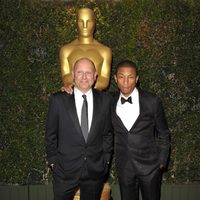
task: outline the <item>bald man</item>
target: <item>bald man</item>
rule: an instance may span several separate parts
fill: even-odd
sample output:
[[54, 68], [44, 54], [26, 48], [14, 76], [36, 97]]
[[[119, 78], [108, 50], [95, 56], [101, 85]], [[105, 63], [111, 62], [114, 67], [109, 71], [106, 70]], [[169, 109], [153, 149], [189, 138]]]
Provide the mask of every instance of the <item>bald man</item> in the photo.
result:
[[49, 165], [52, 169], [53, 173], [53, 180], [54, 200], [73, 200], [77, 188], [80, 188], [80, 196], [81, 200], [99, 200], [100, 198], [104, 182], [104, 178], [107, 173], [112, 151], [112, 143], [111, 120], [110, 105], [111, 99], [109, 95], [97, 90], [92, 87], [96, 81], [97, 73], [94, 65], [92, 61], [86, 58], [81, 58], [75, 63], [72, 74], [74, 80], [73, 95], [61, 92], [54, 94], [50, 97], [49, 110], [48, 114], [45, 138], [47, 158]]

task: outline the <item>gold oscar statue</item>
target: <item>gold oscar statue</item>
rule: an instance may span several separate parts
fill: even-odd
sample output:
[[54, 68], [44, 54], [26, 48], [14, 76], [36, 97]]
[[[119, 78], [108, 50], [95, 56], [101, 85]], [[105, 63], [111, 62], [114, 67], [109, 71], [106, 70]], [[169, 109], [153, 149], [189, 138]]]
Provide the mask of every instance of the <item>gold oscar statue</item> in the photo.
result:
[[95, 65], [97, 71], [98, 77], [95, 86], [96, 89], [103, 90], [107, 88], [109, 84], [111, 68], [112, 52], [110, 48], [100, 43], [94, 39], [93, 35], [95, 28], [95, 18], [93, 10], [86, 8], [82, 8], [78, 10], [77, 16], [78, 38], [74, 40], [70, 43], [63, 46], [60, 50], [61, 75], [64, 85], [69, 85], [73, 83], [72, 70], [74, 64], [78, 59], [86, 57], [93, 61]]

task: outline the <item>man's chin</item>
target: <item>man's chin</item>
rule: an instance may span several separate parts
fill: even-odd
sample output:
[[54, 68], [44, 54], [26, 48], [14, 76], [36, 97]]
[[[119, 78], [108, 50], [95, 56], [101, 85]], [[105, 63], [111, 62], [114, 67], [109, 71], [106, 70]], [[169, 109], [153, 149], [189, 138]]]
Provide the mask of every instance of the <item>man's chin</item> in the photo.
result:
[[87, 87], [89, 86], [85, 87], [81, 87], [81, 89], [80, 87], [81, 91], [88, 92], [86, 91], [90, 90], [91, 87]]
[[131, 93], [131, 91], [129, 90], [123, 89], [125, 90], [121, 90], [121, 93], [125, 96], [129, 96]]

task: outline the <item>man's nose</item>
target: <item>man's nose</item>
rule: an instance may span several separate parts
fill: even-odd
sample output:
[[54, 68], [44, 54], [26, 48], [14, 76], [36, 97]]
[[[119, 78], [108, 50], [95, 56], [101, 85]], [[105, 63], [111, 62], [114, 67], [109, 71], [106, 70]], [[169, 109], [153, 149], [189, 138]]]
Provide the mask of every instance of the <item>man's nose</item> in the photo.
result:
[[83, 23], [83, 28], [87, 28], [87, 20], [84, 20]]
[[85, 79], [87, 78], [87, 73], [82, 73], [82, 78]]
[[126, 78], [124, 78], [124, 84], [128, 84], [128, 79]]

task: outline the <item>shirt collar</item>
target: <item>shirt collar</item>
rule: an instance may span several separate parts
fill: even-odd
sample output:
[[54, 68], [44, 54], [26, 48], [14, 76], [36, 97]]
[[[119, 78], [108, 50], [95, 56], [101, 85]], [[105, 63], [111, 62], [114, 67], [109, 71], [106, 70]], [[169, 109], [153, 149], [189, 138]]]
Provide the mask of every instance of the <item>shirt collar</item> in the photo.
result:
[[85, 96], [91, 95], [92, 91], [92, 89], [90, 89], [85, 93], [81, 92], [77, 87], [74, 87], [74, 93], [77, 95], [82, 97], [83, 94], [87, 95]]

